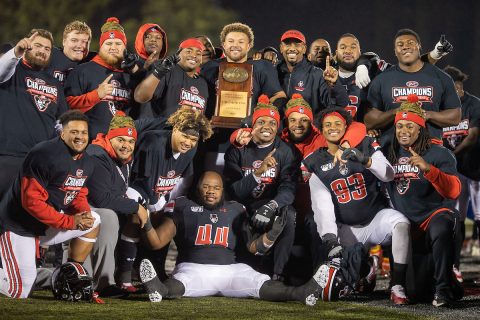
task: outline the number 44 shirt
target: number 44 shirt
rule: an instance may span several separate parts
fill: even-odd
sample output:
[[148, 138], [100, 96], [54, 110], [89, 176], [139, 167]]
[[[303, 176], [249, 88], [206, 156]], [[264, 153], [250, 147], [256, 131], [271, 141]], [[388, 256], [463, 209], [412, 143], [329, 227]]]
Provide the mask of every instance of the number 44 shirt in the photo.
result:
[[380, 145], [372, 138], [366, 137], [357, 148], [363, 153], [372, 158], [372, 166], [368, 169], [361, 164], [350, 160], [345, 164], [338, 163], [333, 164], [334, 157], [324, 148], [319, 149], [303, 160], [304, 166], [312, 173], [311, 184], [315, 175], [320, 181], [319, 186], [324, 188], [311, 188], [312, 203], [314, 199], [328, 199], [330, 196], [335, 210], [336, 221], [343, 224], [350, 225], [365, 225], [369, 223], [379, 211], [387, 207], [387, 203], [386, 199], [380, 190], [378, 173], [374, 174], [375, 162], [383, 164], [388, 162], [380, 151]]

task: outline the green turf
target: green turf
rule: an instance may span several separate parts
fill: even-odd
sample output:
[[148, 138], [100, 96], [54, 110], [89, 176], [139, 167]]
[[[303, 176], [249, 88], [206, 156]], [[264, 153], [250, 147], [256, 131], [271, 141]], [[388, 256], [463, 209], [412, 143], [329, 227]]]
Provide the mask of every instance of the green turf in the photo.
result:
[[56, 319], [60, 320], [69, 319], [107, 319], [112, 320], [123, 319], [134, 320], [157, 319], [259, 319], [349, 319], [429, 319], [425, 317], [421, 317], [387, 308], [368, 306], [346, 302], [326, 303], [319, 303], [314, 307], [307, 307], [299, 303], [275, 303], [249, 299], [238, 299], [214, 297], [206, 298], [167, 300], [155, 304], [145, 301], [146, 295], [133, 296], [127, 300], [115, 299], [105, 299], [106, 304], [102, 305], [86, 303], [71, 303], [55, 301], [49, 291], [35, 292], [33, 298], [24, 300], [16, 300], [0, 297], [0, 319]]

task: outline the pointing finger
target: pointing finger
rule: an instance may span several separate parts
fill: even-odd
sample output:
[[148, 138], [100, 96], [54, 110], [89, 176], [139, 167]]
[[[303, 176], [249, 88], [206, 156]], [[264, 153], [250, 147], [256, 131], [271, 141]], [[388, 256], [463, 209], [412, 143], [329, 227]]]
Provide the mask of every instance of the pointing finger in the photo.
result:
[[327, 71], [330, 67], [330, 56], [327, 55], [326, 60], [326, 68], [325, 68]]
[[442, 43], [442, 45], [445, 41], [446, 36], [443, 34], [442, 34], [440, 38], [440, 43]]
[[274, 148], [266, 157], [266, 158], [271, 157], [272, 157], [276, 150], [276, 148]]
[[418, 154], [411, 148], [413, 147], [409, 147], [409, 149], [410, 153], [414, 156], [418, 156]]
[[28, 39], [29, 41], [33, 41], [33, 40], [38, 34], [38, 32], [34, 32]]
[[109, 82], [113, 76], [113, 74], [111, 74], [101, 83], [109, 83]]

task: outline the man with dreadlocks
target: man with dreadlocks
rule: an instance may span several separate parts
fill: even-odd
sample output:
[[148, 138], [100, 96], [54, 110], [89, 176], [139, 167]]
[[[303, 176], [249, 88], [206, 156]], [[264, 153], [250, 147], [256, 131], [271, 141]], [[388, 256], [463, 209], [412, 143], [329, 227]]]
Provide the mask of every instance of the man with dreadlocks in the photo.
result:
[[[452, 291], [453, 275], [452, 269], [454, 250], [454, 236], [458, 215], [454, 208], [454, 200], [459, 196], [461, 189], [461, 183], [457, 176], [456, 163], [454, 156], [450, 151], [442, 146], [432, 143], [425, 122], [425, 114], [416, 95], [409, 95], [407, 102], [402, 103], [395, 117], [395, 138], [390, 148], [388, 157], [393, 166], [395, 173], [395, 180], [386, 185], [394, 207], [406, 215], [412, 224], [413, 250], [414, 254], [425, 255], [430, 251], [434, 266], [429, 271], [415, 268], [417, 273], [415, 285], [417, 289], [429, 290], [433, 281], [435, 288], [433, 303], [434, 307], [447, 306], [455, 297]], [[430, 297], [433, 293], [433, 287], [431, 292], [427, 293]]]
[[[211, 136], [212, 130], [209, 121], [202, 113], [188, 109], [179, 109], [169, 117], [168, 122], [174, 129], [168, 130], [153, 130], [147, 131], [140, 136], [138, 147], [135, 152], [135, 160], [132, 170], [131, 186], [127, 192], [128, 196], [133, 199], [144, 199], [148, 206], [150, 213], [163, 211], [165, 204], [170, 200], [185, 194], [193, 179], [193, 158], [196, 152], [196, 147], [200, 139], [205, 140]], [[131, 284], [131, 272], [136, 254], [136, 245], [139, 241], [139, 222], [135, 214], [123, 229], [119, 245], [122, 249], [122, 253], [119, 257], [117, 272], [117, 282], [121, 284]], [[168, 245], [161, 254], [166, 257]]]
[[317, 227], [322, 240], [329, 249], [328, 257], [332, 258], [339, 255], [341, 248], [338, 243], [347, 246], [360, 242], [367, 246], [392, 244], [392, 250], [394, 261], [391, 295], [391, 299], [394, 304], [407, 304], [408, 300], [405, 292], [405, 280], [409, 243], [409, 222], [401, 213], [388, 207], [386, 199], [380, 190], [379, 183], [393, 180], [393, 170], [381, 151], [377, 142], [372, 137], [366, 137], [357, 148], [349, 148], [344, 150], [341, 161], [334, 162], [334, 154], [341, 148], [340, 144], [352, 120], [350, 114], [344, 108], [331, 108], [321, 112], [319, 116], [319, 127], [327, 142], [327, 147], [320, 148], [303, 161], [304, 165], [312, 174], [309, 180], [312, 206]]
[[[273, 278], [279, 280], [283, 279], [284, 268], [288, 260], [294, 240], [295, 218], [295, 211], [291, 205], [294, 199], [298, 168], [293, 151], [291, 146], [282, 141], [276, 134], [280, 123], [280, 115], [276, 107], [272, 105], [266, 95], [261, 95], [253, 115], [253, 136], [250, 142], [242, 149], [230, 146], [225, 155], [225, 164], [224, 173], [227, 183], [227, 190], [233, 198], [246, 206], [249, 213], [253, 230], [257, 236], [272, 228], [276, 217], [286, 214], [284, 229], [274, 237], [262, 237], [250, 244], [250, 251], [258, 255], [264, 255], [273, 245]], [[253, 261], [251, 263], [255, 264], [261, 261]]]

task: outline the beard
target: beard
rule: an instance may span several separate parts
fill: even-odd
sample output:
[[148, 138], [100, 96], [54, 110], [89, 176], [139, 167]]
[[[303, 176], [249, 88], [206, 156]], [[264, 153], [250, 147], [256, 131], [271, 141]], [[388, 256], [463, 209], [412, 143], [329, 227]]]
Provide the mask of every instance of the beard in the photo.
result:
[[25, 55], [25, 59], [30, 66], [35, 70], [41, 70], [48, 66], [49, 65], [51, 56], [48, 57], [48, 60], [44, 53], [38, 52], [36, 54], [32, 54], [30, 51], [27, 51]]
[[214, 210], [222, 206], [224, 202], [224, 193], [222, 193], [222, 195], [218, 202], [214, 204], [212, 204], [206, 203], [201, 195], [199, 189], [198, 191], [198, 187], [195, 191], [194, 197], [195, 201], [196, 202], [204, 207], [208, 210]]
[[357, 61], [348, 63], [344, 61], [339, 61], [339, 67], [340, 67], [347, 71], [355, 71], [357, 66]]
[[123, 58], [110, 55], [101, 51], [100, 50], [99, 55], [102, 59], [104, 61], [109, 65], [113, 67], [119, 68], [122, 60], [123, 60]]
[[305, 132], [304, 134], [299, 137], [294, 136], [289, 130], [289, 137], [291, 141], [295, 144], [296, 143], [300, 143], [304, 141], [307, 137], [309, 137], [312, 131], [312, 127], [309, 127]]

